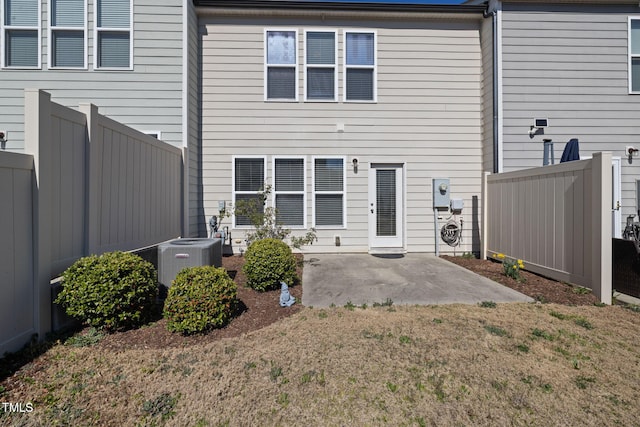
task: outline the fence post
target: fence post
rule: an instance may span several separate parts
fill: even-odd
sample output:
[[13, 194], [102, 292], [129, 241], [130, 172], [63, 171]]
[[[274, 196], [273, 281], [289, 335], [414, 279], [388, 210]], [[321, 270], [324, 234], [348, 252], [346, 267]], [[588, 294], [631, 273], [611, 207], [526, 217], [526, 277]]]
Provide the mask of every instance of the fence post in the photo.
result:
[[51, 181], [52, 171], [52, 160], [51, 147], [47, 138], [51, 133], [51, 102], [49, 93], [36, 89], [25, 89], [25, 152], [32, 155], [34, 160], [33, 219], [33, 262], [34, 270], [33, 274], [35, 299], [34, 303], [35, 323], [39, 339], [44, 339], [46, 333], [51, 332], [51, 298], [52, 232], [51, 227], [52, 185]]
[[79, 103], [79, 111], [86, 115], [87, 131], [87, 145], [85, 163], [85, 187], [86, 191], [85, 198], [85, 255], [97, 254], [100, 240], [100, 184], [101, 168], [100, 155], [102, 151], [102, 139], [98, 124], [98, 107], [89, 103]]
[[491, 174], [488, 172], [483, 172], [481, 194], [482, 192], [482, 203], [481, 242], [480, 259], [484, 260], [487, 258], [488, 238], [488, 206], [489, 202], [488, 191], [488, 176]]
[[611, 304], [612, 300], [612, 225], [611, 221], [612, 179], [612, 157], [611, 152], [593, 153], [592, 173], [593, 179], [592, 202], [592, 221], [591, 228], [593, 235], [591, 251], [592, 265], [592, 289], [595, 295], [599, 297], [600, 301], [606, 304]]

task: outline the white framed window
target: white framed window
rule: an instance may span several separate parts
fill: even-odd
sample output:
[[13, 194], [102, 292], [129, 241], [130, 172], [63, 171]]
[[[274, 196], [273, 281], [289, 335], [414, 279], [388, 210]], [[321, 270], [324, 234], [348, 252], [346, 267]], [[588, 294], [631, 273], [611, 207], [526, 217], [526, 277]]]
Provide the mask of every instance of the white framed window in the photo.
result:
[[94, 15], [96, 17], [94, 37], [94, 68], [106, 70], [113, 69], [133, 69], [132, 31], [133, 13], [131, 0], [96, 0]]
[[377, 62], [376, 33], [373, 31], [344, 31], [344, 102], [377, 102]]
[[633, 93], [640, 94], [640, 16], [635, 17], [629, 17], [628, 22], [628, 67], [629, 89], [629, 93]]
[[274, 183], [273, 188], [273, 205], [276, 209], [277, 213], [277, 221], [285, 226], [293, 228], [306, 228], [306, 200], [305, 193], [306, 185], [305, 172], [306, 170], [304, 157], [279, 156], [273, 158]]
[[342, 228], [346, 228], [346, 170], [344, 157], [314, 157], [313, 162], [313, 217], [314, 227], [321, 229]]
[[[259, 194], [264, 188], [266, 173], [266, 156], [233, 156], [233, 163], [232, 177], [233, 181], [233, 203], [235, 207], [239, 201], [247, 201], [253, 199], [259, 199]], [[233, 220], [233, 227], [243, 227], [247, 228], [252, 226], [251, 220], [246, 216], [234, 215]]]
[[162, 140], [162, 133], [161, 131], [153, 130], [144, 130], [140, 132], [153, 137], [159, 140]]
[[265, 29], [264, 68], [264, 72], [265, 100], [286, 101], [298, 101], [298, 86], [297, 82], [298, 68], [297, 37], [297, 30], [293, 29]]
[[87, 57], [86, 53], [87, 47], [87, 4], [86, 0], [50, 0], [49, 5], [49, 68], [68, 68], [87, 69]]
[[2, 0], [2, 19], [1, 23], [2, 53], [2, 68], [37, 69], [41, 68], [41, 24], [40, 20], [41, 12], [41, 2], [37, 0]]
[[336, 31], [318, 30], [305, 30], [305, 70], [304, 74], [305, 78], [305, 101], [337, 101], [337, 35]]

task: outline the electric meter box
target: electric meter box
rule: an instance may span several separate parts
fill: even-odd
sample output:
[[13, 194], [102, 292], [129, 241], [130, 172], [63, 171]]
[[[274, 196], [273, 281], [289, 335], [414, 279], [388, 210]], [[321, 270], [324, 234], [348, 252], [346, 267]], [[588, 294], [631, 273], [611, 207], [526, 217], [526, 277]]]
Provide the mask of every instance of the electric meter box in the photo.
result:
[[433, 207], [440, 209], [448, 209], [450, 205], [450, 180], [445, 178], [437, 178], [433, 180]]

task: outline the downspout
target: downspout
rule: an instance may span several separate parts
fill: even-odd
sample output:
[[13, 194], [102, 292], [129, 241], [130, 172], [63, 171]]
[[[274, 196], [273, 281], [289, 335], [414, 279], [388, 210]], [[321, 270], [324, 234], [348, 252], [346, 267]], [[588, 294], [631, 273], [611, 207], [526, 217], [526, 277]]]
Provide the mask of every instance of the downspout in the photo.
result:
[[[498, 19], [496, 7], [491, 8], [490, 3], [487, 3], [487, 9], [483, 14], [484, 18], [492, 17], [492, 73], [493, 85], [492, 89], [493, 103], [492, 107], [493, 119], [493, 130], [492, 134], [493, 140], [493, 173], [498, 173], [500, 170], [499, 163], [500, 159], [499, 152], [499, 105], [498, 86], [499, 82], [498, 71]], [[492, 10], [488, 11], [490, 7]]]

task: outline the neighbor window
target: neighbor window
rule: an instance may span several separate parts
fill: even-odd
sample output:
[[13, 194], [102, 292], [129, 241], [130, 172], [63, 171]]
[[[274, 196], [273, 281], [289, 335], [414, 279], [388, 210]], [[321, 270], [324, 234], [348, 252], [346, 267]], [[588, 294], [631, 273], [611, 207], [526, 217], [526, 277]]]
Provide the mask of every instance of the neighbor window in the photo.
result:
[[[255, 199], [259, 211], [263, 211], [264, 207], [260, 200], [260, 192], [264, 189], [265, 175], [265, 161], [264, 157], [253, 157], [251, 158], [235, 158], [234, 161], [233, 181], [234, 179], [233, 200], [234, 206], [237, 207], [239, 202], [248, 202]], [[248, 226], [252, 225], [249, 216], [235, 215], [234, 219], [235, 221], [234, 226]]]
[[345, 219], [345, 162], [344, 158], [314, 158], [314, 226], [322, 228], [343, 228], [346, 226]]
[[3, 6], [2, 29], [4, 40], [4, 53], [1, 64], [5, 67], [26, 68], [40, 68], [41, 64], [40, 45], [40, 0], [4, 0]]
[[345, 101], [376, 101], [376, 44], [374, 32], [359, 32], [345, 31], [345, 38]]
[[278, 222], [286, 226], [297, 227], [305, 227], [305, 165], [304, 158], [274, 158], [274, 205], [276, 209]]
[[97, 15], [95, 45], [95, 68], [106, 69], [130, 69], [132, 65], [132, 22], [131, 24], [132, 7], [131, 0], [96, 0], [96, 8], [95, 15]]
[[297, 100], [297, 67], [298, 63], [297, 54], [297, 32], [294, 30], [265, 30], [265, 100]]
[[49, 45], [50, 67], [63, 68], [86, 68], [86, 5], [85, 0], [50, 0], [50, 30]]
[[335, 101], [336, 97], [337, 78], [336, 65], [336, 35], [335, 31], [307, 31], [305, 34], [305, 99], [312, 101]]
[[629, 60], [629, 91], [633, 93], [640, 93], [640, 17], [635, 18], [629, 18], [628, 38], [629, 38], [628, 44]]

